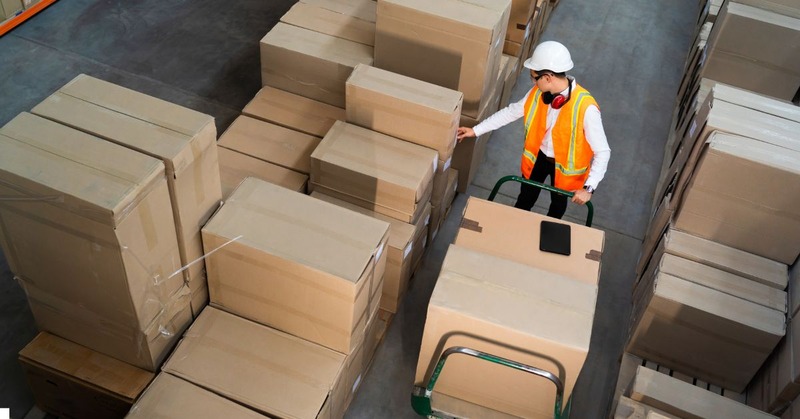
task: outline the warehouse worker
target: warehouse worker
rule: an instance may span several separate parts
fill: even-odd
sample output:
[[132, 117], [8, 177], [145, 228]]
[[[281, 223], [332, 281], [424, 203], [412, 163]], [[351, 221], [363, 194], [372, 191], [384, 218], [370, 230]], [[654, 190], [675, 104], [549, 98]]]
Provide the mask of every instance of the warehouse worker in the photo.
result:
[[[547, 41], [538, 45], [529, 59], [524, 62], [524, 67], [528, 68], [534, 86], [520, 102], [513, 103], [489, 117], [473, 128], [462, 127], [458, 128], [458, 140], [482, 135], [524, 117], [525, 135], [524, 148], [521, 160], [522, 175], [527, 179], [542, 182], [550, 175], [553, 186], [575, 193], [571, 201], [582, 205], [589, 201], [605, 174], [610, 156], [610, 150], [604, 131], [598, 105], [589, 92], [575, 82], [573, 77], [565, 74], [574, 67], [569, 50], [559, 42]], [[534, 205], [541, 189], [522, 183], [515, 207], [530, 211]], [[551, 192], [551, 204], [547, 216], [561, 218], [567, 209], [567, 196]]]

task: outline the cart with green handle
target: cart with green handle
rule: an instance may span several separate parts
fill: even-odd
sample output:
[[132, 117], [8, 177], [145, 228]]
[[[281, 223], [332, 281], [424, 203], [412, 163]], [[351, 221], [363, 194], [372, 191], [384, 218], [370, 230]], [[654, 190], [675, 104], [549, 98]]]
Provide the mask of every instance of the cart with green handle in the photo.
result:
[[[513, 181], [529, 185], [552, 192], [566, 196], [570, 198], [574, 196], [574, 193], [572, 192], [557, 188], [553, 186], [530, 180], [520, 176], [509, 175], [501, 178], [495, 185], [488, 198], [489, 201], [493, 201], [499, 191], [500, 187], [505, 183], [509, 181]], [[588, 211], [585, 225], [591, 228], [594, 210], [592, 202], [589, 201], [585, 204]]]

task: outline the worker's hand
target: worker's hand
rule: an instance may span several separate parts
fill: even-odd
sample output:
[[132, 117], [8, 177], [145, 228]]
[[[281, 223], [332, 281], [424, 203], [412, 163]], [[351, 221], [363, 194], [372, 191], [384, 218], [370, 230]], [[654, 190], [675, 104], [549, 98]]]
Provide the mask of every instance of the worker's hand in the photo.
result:
[[591, 200], [592, 193], [584, 189], [580, 189], [573, 191], [574, 195], [572, 198], [572, 202], [582, 205]]
[[464, 127], [459, 127], [457, 131], [457, 141], [460, 143], [463, 139], [473, 137], [475, 137], [475, 133], [473, 129], [472, 128]]

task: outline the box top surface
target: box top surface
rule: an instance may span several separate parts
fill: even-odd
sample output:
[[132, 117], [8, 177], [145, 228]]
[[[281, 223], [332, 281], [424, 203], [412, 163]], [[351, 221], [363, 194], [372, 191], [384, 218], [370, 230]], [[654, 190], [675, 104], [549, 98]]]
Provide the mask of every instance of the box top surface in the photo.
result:
[[308, 180], [308, 176], [297, 172], [247, 155], [239, 152], [222, 147], [219, 147], [218, 151], [220, 172], [224, 181], [232, 181], [236, 179], [233, 185], [227, 184], [231, 187], [230, 193], [244, 179], [250, 176], [265, 180], [271, 183], [275, 183], [295, 191], [301, 190]]
[[46, 332], [41, 332], [26, 346], [19, 353], [20, 359], [33, 365], [38, 365], [75, 378], [108, 391], [117, 396], [131, 401], [135, 400], [153, 378], [154, 374], [53, 335]]
[[434, 165], [438, 164], [438, 153], [434, 150], [338, 120], [312, 154], [312, 158], [337, 166], [349, 169], [383, 181], [420, 192], [433, 177]]
[[715, 152], [725, 154], [747, 160], [755, 163], [795, 174], [800, 174], [800, 151], [786, 149], [776, 145], [753, 139], [721, 132], [714, 132], [708, 137], [709, 149]]
[[[529, 211], [524, 211], [498, 203], [470, 197], [465, 207], [462, 224], [455, 239], [455, 244], [527, 264], [596, 285], [599, 280], [600, 266], [604, 243], [604, 231], [561, 220], [557, 220]], [[539, 251], [541, 221], [555, 221], [571, 226], [571, 255], [568, 256]]]
[[511, 0], [492, 1], [488, 0], [439, 0], [434, 2], [423, 0], [383, 0], [378, 3], [378, 16], [388, 16], [408, 19], [412, 19], [415, 24], [434, 27], [469, 38], [484, 41], [489, 41], [495, 38], [506, 24], [502, 21], [504, 14], [510, 11]]
[[372, 63], [374, 54], [373, 47], [340, 38], [335, 37], [284, 23], [279, 22], [262, 38], [261, 43], [271, 45], [288, 50], [295, 51], [304, 55], [309, 55], [349, 67], [354, 67], [360, 63]]
[[430, 300], [430, 305], [455, 311], [507, 328], [588, 351], [597, 295], [597, 287], [537, 268], [457, 246], [451, 245], [444, 260], [441, 273]]
[[249, 418], [254, 419], [263, 419], [264, 416], [182, 379], [166, 373], [161, 373], [155, 379], [142, 396], [133, 406], [126, 418], [131, 419], [173, 418], [186, 417], [184, 418], [201, 417], [235, 419]]
[[364, 64], [359, 64], [354, 70], [347, 82], [348, 85], [379, 93], [393, 99], [405, 102], [412, 106], [421, 106], [427, 108], [431, 112], [441, 113], [450, 116], [456, 110], [460, 108], [463, 97], [463, 93], [388, 71]]
[[372, 0], [302, 0], [302, 3], [310, 4], [318, 7], [358, 18], [372, 22], [376, 22], [377, 12], [377, 3]]
[[162, 369], [167, 372], [258, 410], [278, 417], [315, 419], [344, 367], [345, 355], [279, 331], [249, 321], [211, 307], [206, 307], [187, 332]]
[[220, 210], [202, 230], [229, 239], [243, 236], [236, 242], [253, 248], [336, 276], [348, 281], [357, 282], [373, 256], [381, 250], [381, 243], [389, 228], [387, 223], [254, 178], [247, 178], [240, 184]]
[[729, 102], [765, 113], [776, 116], [796, 122], [800, 122], [800, 107], [797, 106], [790, 102], [763, 95], [743, 89], [728, 85], [704, 78], [701, 82], [701, 90], [704, 83], [709, 83], [713, 84], [710, 88], [715, 99], [721, 100]]
[[346, 120], [346, 114], [345, 109], [336, 107], [325, 103], [267, 86], [264, 86], [245, 107], [242, 112], [246, 115], [269, 121], [300, 131], [320, 137], [324, 137], [334, 120]]
[[164, 176], [164, 166], [162, 161], [31, 114], [22, 113], [0, 129], [0, 179], [15, 186], [21, 194], [30, 198], [38, 198], [88, 218], [114, 226], [121, 222], [129, 212]]

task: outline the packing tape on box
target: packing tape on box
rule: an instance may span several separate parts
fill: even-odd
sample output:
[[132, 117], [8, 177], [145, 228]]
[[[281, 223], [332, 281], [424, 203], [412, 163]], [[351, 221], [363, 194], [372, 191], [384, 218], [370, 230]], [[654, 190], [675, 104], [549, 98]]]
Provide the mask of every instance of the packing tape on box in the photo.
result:
[[208, 257], [219, 250], [228, 245], [234, 242], [239, 240], [245, 236], [241, 235], [229, 240], [221, 245], [204, 254], [200, 257], [188, 263], [169, 275], [167, 278], [171, 278], [183, 272], [188, 269], [192, 266], [203, 261]]
[[598, 250], [593, 249], [586, 253], [585, 258], [593, 261], [600, 262], [601, 258], [602, 252], [598, 251]]
[[479, 223], [478, 221], [472, 220], [467, 218], [463, 218], [461, 222], [460, 227], [461, 228], [473, 231], [480, 233], [482, 233], [482, 228]]

